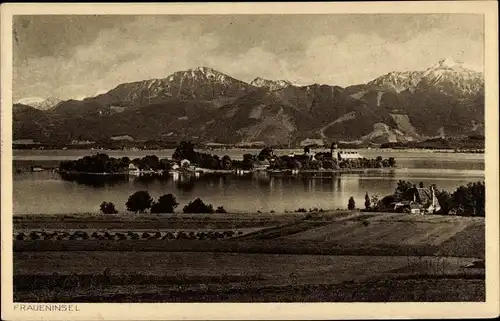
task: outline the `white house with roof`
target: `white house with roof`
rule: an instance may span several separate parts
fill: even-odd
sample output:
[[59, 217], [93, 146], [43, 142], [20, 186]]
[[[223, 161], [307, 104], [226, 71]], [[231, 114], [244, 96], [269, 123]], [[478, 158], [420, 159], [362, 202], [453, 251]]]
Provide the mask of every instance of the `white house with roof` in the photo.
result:
[[129, 173], [129, 174], [134, 175], [135, 175], [139, 176], [141, 172], [139, 168], [132, 162], [129, 165], [128, 169]]
[[183, 168], [189, 168], [191, 166], [191, 162], [187, 159], [184, 159], [180, 161], [180, 167]]
[[363, 157], [356, 151], [340, 151], [336, 154], [339, 160], [343, 160], [358, 159]]

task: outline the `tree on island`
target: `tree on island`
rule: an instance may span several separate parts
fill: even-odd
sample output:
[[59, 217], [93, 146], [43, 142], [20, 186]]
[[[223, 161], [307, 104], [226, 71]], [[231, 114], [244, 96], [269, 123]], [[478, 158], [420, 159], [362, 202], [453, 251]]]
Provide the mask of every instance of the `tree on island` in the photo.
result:
[[258, 156], [259, 161], [268, 160], [272, 157], [273, 153], [273, 150], [271, 148], [267, 147], [265, 147], [265, 148], [261, 150]]
[[196, 198], [195, 200], [188, 203], [183, 209], [183, 213], [214, 213], [213, 205], [209, 204], [205, 204], [200, 198]]
[[367, 192], [365, 195], [365, 209], [368, 210], [371, 208], [371, 203], [370, 198]]
[[355, 201], [353, 197], [352, 196], [349, 198], [348, 205], [348, 210], [354, 210], [355, 208]]
[[228, 155], [224, 155], [221, 161], [221, 168], [225, 170], [230, 170], [232, 167], [232, 163], [231, 159]]
[[249, 170], [253, 169], [254, 165], [254, 158], [252, 154], [248, 154], [248, 153], [243, 155], [242, 168], [244, 170]]
[[180, 204], [176, 201], [176, 200], [175, 196], [171, 194], [166, 194], [159, 197], [158, 201], [154, 202], [153, 203], [151, 207], [151, 213], [173, 213], [175, 208]]
[[172, 159], [178, 160], [187, 159], [191, 162], [196, 162], [197, 160], [197, 154], [194, 150], [194, 144], [189, 141], [182, 141], [179, 146], [175, 150], [172, 156]]
[[95, 155], [89, 156], [85, 156], [77, 160], [61, 161], [59, 167], [61, 171], [71, 172], [90, 173], [116, 173], [125, 171], [128, 167], [128, 163], [126, 158], [112, 158], [105, 154], [100, 153]]
[[151, 208], [151, 207], [153, 200], [150, 195], [147, 191], [137, 191], [129, 197], [125, 205], [128, 211], [136, 213], [141, 212], [139, 213], [144, 213], [147, 209]]
[[111, 202], [103, 201], [100, 206], [100, 211], [104, 214], [114, 214], [118, 213], [118, 212], [115, 207], [115, 204]]

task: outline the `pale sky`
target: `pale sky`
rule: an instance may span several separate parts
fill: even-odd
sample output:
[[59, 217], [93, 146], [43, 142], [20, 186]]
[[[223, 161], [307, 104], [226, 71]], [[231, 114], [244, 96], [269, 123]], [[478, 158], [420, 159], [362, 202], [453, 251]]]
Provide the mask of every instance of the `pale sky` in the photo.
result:
[[482, 71], [484, 41], [483, 16], [470, 14], [439, 14], [431, 15], [401, 14], [393, 15], [357, 14], [331, 14], [327, 15], [297, 15], [153, 16], [14, 16], [14, 35], [13, 39], [14, 71], [13, 88], [14, 100], [29, 97], [56, 97], [62, 99], [79, 99], [107, 91], [121, 83], [165, 77], [176, 71], [203, 66], [210, 67], [234, 77], [249, 82], [257, 76], [270, 79], [285, 79], [303, 85], [316, 83], [343, 86], [364, 83], [391, 71], [423, 70], [445, 58], [453, 58]]

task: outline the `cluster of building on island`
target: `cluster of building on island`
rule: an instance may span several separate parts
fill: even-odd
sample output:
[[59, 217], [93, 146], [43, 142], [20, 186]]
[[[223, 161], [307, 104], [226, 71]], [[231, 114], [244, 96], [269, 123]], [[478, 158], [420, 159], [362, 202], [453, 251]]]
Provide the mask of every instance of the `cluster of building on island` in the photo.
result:
[[[258, 155], [247, 154], [243, 155], [243, 160], [231, 160], [228, 156], [224, 156], [220, 160], [218, 156], [189, 151], [184, 154], [180, 153], [170, 161], [169, 172], [189, 172], [198, 173], [225, 172], [248, 173], [254, 171], [261, 171], [280, 172], [289, 171], [293, 174], [303, 171], [333, 171], [342, 169], [365, 168], [374, 168], [395, 167], [395, 162], [394, 158], [384, 159], [380, 156], [375, 159], [368, 159], [363, 157], [356, 151], [347, 151], [338, 149], [337, 144], [333, 143], [328, 151], [321, 150], [317, 152], [313, 152], [311, 148], [305, 147], [303, 153], [294, 153], [287, 155], [277, 156], [270, 147], [262, 149]], [[132, 160], [129, 165], [128, 169], [130, 174], [137, 175], [154, 174], [157, 170], [150, 168], [145, 168], [138, 163], [141, 160]]]

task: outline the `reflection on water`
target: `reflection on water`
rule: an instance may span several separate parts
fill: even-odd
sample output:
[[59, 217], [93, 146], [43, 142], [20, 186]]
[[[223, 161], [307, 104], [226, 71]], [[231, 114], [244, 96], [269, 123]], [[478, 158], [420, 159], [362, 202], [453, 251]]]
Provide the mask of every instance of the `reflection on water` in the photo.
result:
[[271, 175], [267, 173], [253, 173], [241, 175], [227, 174], [209, 174], [200, 176], [177, 174], [162, 177], [146, 176], [86, 177], [61, 176], [51, 172], [14, 174], [14, 213], [66, 213], [97, 212], [101, 201], [110, 201], [115, 203], [118, 210], [124, 211], [127, 197], [138, 190], [148, 190], [154, 199], [166, 193], [174, 194], [180, 204], [178, 210], [190, 201], [198, 197], [214, 206], [223, 206], [226, 210], [236, 212], [248, 212], [293, 211], [299, 208], [321, 208], [325, 209], [346, 208], [349, 197], [353, 196], [358, 206], [363, 207], [365, 193], [383, 196], [393, 192], [399, 179], [408, 180], [417, 184], [421, 181], [426, 185], [435, 184], [441, 189], [453, 191], [460, 185], [473, 181], [484, 180], [484, 172], [480, 170], [421, 169], [372, 170], [356, 173], [331, 173], [300, 175]]
[[60, 173], [60, 178], [66, 181], [73, 182], [79, 185], [83, 185], [95, 188], [97, 189], [102, 188], [109, 186], [120, 185], [129, 180], [128, 176], [126, 175], [101, 176], [97, 175], [77, 175], [65, 173]]

